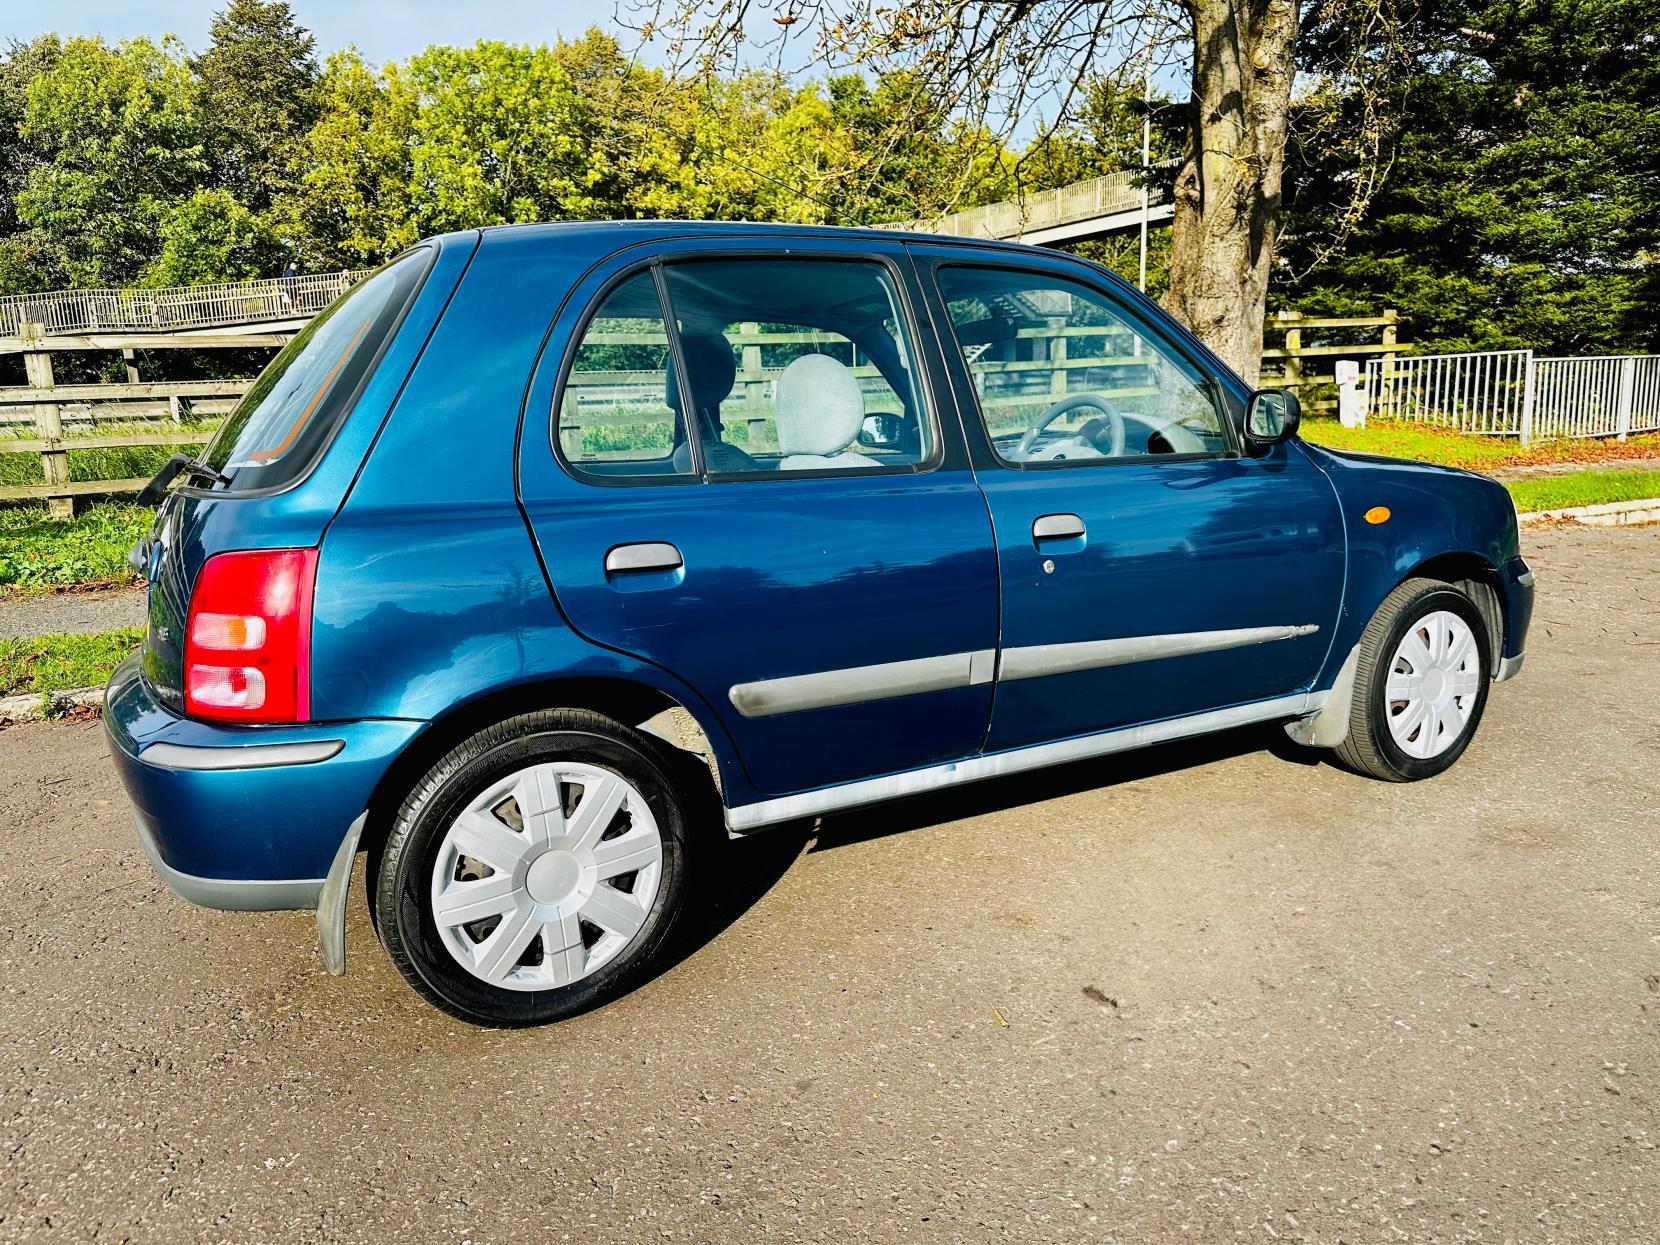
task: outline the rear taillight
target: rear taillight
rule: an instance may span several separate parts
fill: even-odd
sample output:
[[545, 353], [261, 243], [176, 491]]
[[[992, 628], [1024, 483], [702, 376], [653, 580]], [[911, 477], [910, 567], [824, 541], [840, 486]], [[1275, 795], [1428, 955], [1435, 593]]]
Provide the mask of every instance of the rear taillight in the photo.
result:
[[315, 548], [223, 553], [211, 557], [202, 568], [192, 594], [184, 650], [185, 713], [196, 718], [249, 723], [295, 722], [309, 720], [311, 613], [317, 554]]

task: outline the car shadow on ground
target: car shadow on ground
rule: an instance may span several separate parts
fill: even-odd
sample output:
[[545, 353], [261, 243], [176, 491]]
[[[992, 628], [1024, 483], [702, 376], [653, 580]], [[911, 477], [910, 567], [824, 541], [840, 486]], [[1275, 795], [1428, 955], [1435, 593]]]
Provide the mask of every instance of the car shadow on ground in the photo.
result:
[[999, 812], [1048, 800], [1190, 769], [1254, 752], [1268, 751], [1281, 758], [1304, 765], [1322, 764], [1326, 754], [1292, 744], [1279, 725], [1251, 726], [965, 785], [936, 793], [832, 815], [821, 820], [811, 851], [826, 851], [890, 835]]
[[816, 823], [810, 820], [783, 824], [734, 841], [726, 836], [712, 786], [707, 790], [697, 828], [699, 872], [678, 932], [653, 976], [666, 972], [713, 941], [763, 899], [806, 851], [820, 852], [1044, 801], [1203, 766], [1229, 758], [1265, 750], [1294, 763], [1321, 765], [1324, 754], [1295, 746], [1277, 725], [1247, 727], [931, 793], [829, 816]]

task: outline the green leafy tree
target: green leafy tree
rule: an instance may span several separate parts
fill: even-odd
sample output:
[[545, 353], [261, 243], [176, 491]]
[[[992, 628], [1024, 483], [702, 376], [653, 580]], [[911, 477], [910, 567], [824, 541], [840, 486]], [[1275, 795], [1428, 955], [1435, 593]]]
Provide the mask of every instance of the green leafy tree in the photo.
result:
[[26, 43], [14, 40], [0, 56], [0, 294], [39, 291], [63, 284], [65, 278], [63, 256], [43, 231], [25, 226], [17, 212], [17, 199], [34, 167], [41, 162], [40, 148], [23, 130], [30, 83], [53, 66], [62, 48], [58, 36], [48, 34]]
[[296, 240], [296, 248], [309, 268], [352, 268], [378, 264], [421, 236], [412, 201], [412, 145], [417, 96], [409, 76], [394, 64], [377, 73], [352, 49], [329, 56], [317, 86], [319, 114], [296, 153], [294, 184], [273, 209], [279, 230]]
[[181, 45], [169, 38], [158, 44], [140, 38], [111, 47], [96, 39], [66, 41], [51, 66], [34, 77], [27, 88], [21, 132], [41, 158], [30, 168], [15, 203], [19, 221], [61, 254], [65, 277], [79, 285], [126, 284], [134, 281], [157, 252], [160, 225], [173, 205], [193, 192], [206, 170], [198, 85], [191, 75]]
[[[1581, 353], [1660, 349], [1660, 48], [1660, 7], [1651, 0], [1541, 0], [1495, 3], [1465, 1], [1427, 10], [1412, 31], [1416, 65], [1397, 110], [1387, 177], [1340, 250], [1321, 248], [1322, 223], [1357, 172], [1346, 152], [1297, 148], [1286, 276], [1279, 298], [1306, 309], [1354, 313], [1388, 305], [1400, 309], [1413, 341], [1442, 349], [1529, 347], [1542, 352]], [[1359, 108], [1353, 96], [1309, 100], [1308, 107]]]
[[606, 170], [591, 168], [583, 125], [585, 111], [570, 74], [551, 50], [482, 41], [470, 48], [432, 47], [412, 60], [408, 69], [420, 103], [414, 117], [412, 161], [415, 198], [424, 229], [441, 230], [493, 224], [594, 216], [601, 202], [594, 192], [603, 184]]
[[289, 184], [301, 141], [317, 118], [316, 86], [318, 71], [313, 55], [314, 37], [295, 22], [290, 6], [283, 0], [234, 0], [211, 22], [211, 46], [191, 63], [201, 88], [201, 104], [216, 184], [253, 212], [264, 212]]
[[272, 275], [280, 267], [282, 247], [265, 220], [225, 189], [203, 189], [171, 210], [163, 220], [160, 231], [161, 253], [144, 274], [146, 284], [161, 287], [238, 280]]

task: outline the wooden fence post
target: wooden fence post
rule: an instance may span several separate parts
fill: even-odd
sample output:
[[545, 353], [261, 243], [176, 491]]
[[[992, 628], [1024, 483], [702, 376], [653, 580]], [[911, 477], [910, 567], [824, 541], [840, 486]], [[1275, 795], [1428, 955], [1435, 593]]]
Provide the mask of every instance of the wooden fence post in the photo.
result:
[[[1302, 359], [1300, 353], [1302, 346], [1302, 331], [1300, 327], [1287, 327], [1285, 331], [1285, 355], [1283, 384], [1285, 388], [1297, 389], [1302, 384]], [[1296, 311], [1283, 310], [1276, 314], [1280, 322], [1299, 323], [1302, 316]]]
[[747, 432], [747, 447], [752, 451], [764, 447], [766, 417], [761, 413], [764, 404], [766, 383], [763, 373], [762, 347], [759, 339], [761, 325], [757, 322], [743, 322], [740, 326], [741, 354], [745, 420]]
[[[34, 405], [34, 421], [38, 435], [46, 444], [41, 453], [43, 478], [46, 485], [66, 485], [70, 482], [67, 451], [63, 446], [62, 407], [54, 402]], [[24, 358], [27, 381], [32, 388], [49, 389], [55, 387], [51, 352], [37, 349], [25, 351]], [[75, 501], [71, 495], [47, 497], [48, 512], [54, 517], [73, 517]], [[27, 342], [41, 343], [45, 339], [44, 326], [37, 323], [20, 325], [20, 336]]]
[[1058, 318], [1048, 321], [1048, 329], [1052, 335], [1049, 340], [1047, 355], [1050, 363], [1050, 392], [1061, 396], [1067, 393], [1069, 386], [1069, 371], [1066, 365], [1068, 357], [1068, 341], [1061, 331], [1067, 322], [1063, 319]]
[[131, 349], [123, 349], [122, 354], [125, 365], [127, 381], [130, 385], [140, 383], [140, 376], [136, 361], [136, 352]]

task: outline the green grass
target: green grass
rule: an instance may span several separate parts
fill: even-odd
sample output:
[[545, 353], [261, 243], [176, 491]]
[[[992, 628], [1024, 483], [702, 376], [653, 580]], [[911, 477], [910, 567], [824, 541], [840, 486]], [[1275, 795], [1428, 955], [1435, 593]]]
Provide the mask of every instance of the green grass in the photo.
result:
[[1518, 510], [1525, 512], [1660, 497], [1660, 471], [1620, 470], [1591, 470], [1556, 476], [1545, 476], [1509, 481], [1507, 486], [1515, 499]]
[[1309, 441], [1335, 449], [1356, 451], [1485, 471], [1514, 466], [1583, 461], [1589, 463], [1611, 458], [1660, 456], [1660, 436], [1653, 434], [1635, 436], [1623, 443], [1605, 439], [1555, 440], [1538, 441], [1524, 449], [1514, 438], [1469, 435], [1437, 427], [1375, 420], [1364, 428], [1345, 428], [1337, 419], [1309, 417], [1301, 421], [1300, 434]]
[[1377, 454], [1479, 470], [1506, 465], [1514, 456], [1515, 442], [1499, 438], [1471, 436], [1421, 425], [1374, 422], [1365, 428], [1347, 428], [1335, 419], [1312, 418], [1301, 421], [1300, 433], [1305, 439], [1331, 448]]
[[114, 669], [143, 639], [142, 629], [123, 629], [99, 634], [59, 634], [20, 638], [0, 638], [0, 695], [49, 693], [103, 684]]
[[126, 554], [137, 541], [147, 535], [155, 512], [146, 507], [113, 503], [93, 506], [76, 519], [51, 518], [43, 506], [0, 507], [0, 591], [8, 587], [30, 589], [103, 582], [131, 582], [134, 578], [126, 563]]

